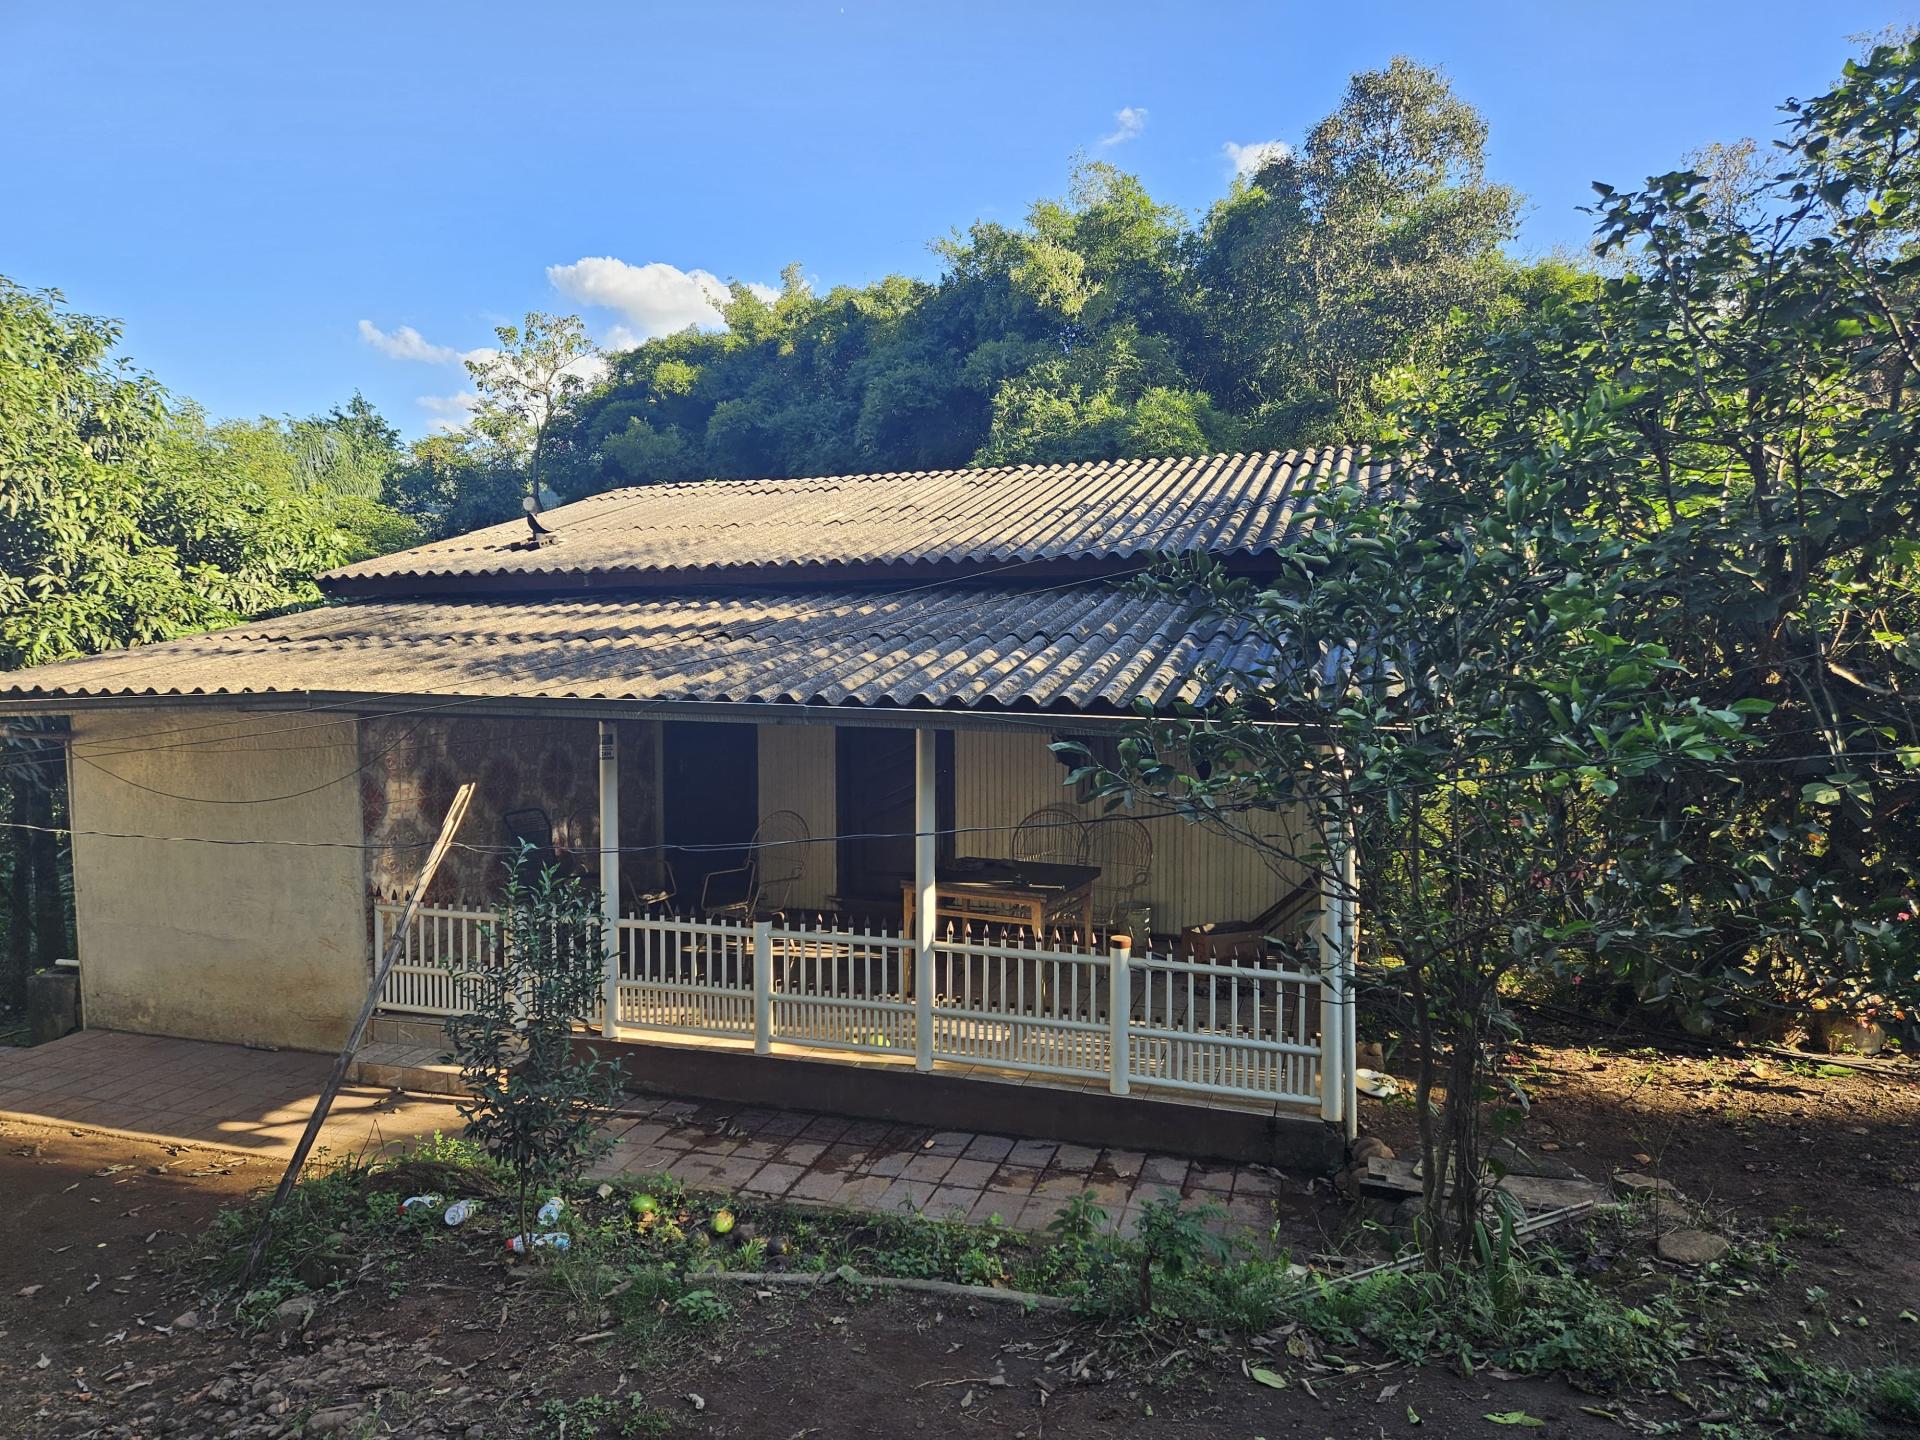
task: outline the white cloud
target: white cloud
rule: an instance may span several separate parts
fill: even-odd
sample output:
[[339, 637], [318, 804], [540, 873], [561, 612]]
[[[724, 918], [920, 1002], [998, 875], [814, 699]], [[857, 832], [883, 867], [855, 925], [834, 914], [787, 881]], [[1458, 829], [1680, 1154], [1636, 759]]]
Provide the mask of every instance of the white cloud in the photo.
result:
[[358, 331], [363, 341], [392, 359], [440, 364], [486, 360], [499, 352], [489, 346], [460, 352], [452, 347], [429, 342], [414, 327], [402, 325], [390, 332], [383, 331], [369, 320], [361, 319], [358, 323]]
[[[610, 325], [601, 341], [604, 350], [615, 352], [634, 348], [649, 338], [676, 332], [692, 325], [713, 329], [724, 328], [723, 306], [730, 298], [728, 287], [717, 275], [702, 269], [684, 271], [665, 263], [634, 265], [612, 257], [585, 257], [571, 264], [548, 266], [547, 276], [557, 291], [578, 304], [615, 310], [622, 319]], [[497, 348], [484, 346], [464, 351], [432, 342], [410, 325], [388, 331], [363, 318], [357, 328], [362, 341], [391, 359], [432, 364], [484, 363], [500, 355]], [[431, 430], [448, 433], [465, 428], [479, 400], [474, 390], [416, 397]], [[597, 355], [579, 360], [573, 371], [591, 384], [606, 374], [606, 361]], [[768, 303], [778, 298], [777, 288], [751, 281], [746, 288]]]
[[450, 395], [425, 395], [417, 397], [416, 403], [429, 414], [428, 428], [433, 431], [450, 433], [464, 428], [480, 399], [475, 391], [466, 391]]
[[449, 362], [459, 357], [452, 347], [429, 343], [414, 327], [403, 325], [391, 332], [383, 331], [366, 318], [358, 321], [358, 331], [363, 341], [393, 359], [441, 363]]
[[1240, 144], [1230, 141], [1223, 144], [1223, 152], [1232, 164], [1236, 177], [1250, 177], [1270, 163], [1288, 158], [1292, 153], [1291, 147], [1283, 141], [1269, 140]]
[[1145, 107], [1127, 106], [1115, 112], [1115, 130], [1102, 138], [1099, 143], [1104, 147], [1116, 146], [1138, 137], [1145, 130], [1148, 120], [1148, 112]]
[[[578, 303], [614, 310], [624, 318], [608, 332], [607, 343], [611, 349], [630, 349], [649, 338], [674, 333], [691, 326], [712, 329], [725, 325], [721, 307], [730, 299], [726, 284], [711, 272], [701, 269], [686, 271], [662, 262], [635, 265], [613, 257], [584, 257], [570, 264], [548, 266], [548, 279], [561, 294]], [[756, 286], [756, 293], [766, 292], [765, 286]]]

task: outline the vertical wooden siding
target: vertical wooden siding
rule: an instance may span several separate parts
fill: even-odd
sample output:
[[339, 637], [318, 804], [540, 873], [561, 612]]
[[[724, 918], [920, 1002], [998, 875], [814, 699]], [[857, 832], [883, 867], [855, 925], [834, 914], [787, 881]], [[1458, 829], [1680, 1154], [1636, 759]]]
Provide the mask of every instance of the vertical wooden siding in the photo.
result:
[[[814, 837], [832, 837], [836, 831], [835, 731], [824, 725], [758, 725], [760, 815], [788, 809], [802, 815]], [[805, 873], [789, 894], [791, 905], [824, 909], [837, 888], [836, 846], [828, 838], [806, 847]]]
[[[1154, 930], [1165, 932], [1208, 921], [1247, 919], [1261, 913], [1295, 885], [1300, 872], [1276, 874], [1255, 850], [1178, 818], [1142, 818], [1154, 842], [1154, 859], [1148, 893]], [[956, 736], [956, 824], [962, 831], [956, 846], [961, 854], [1007, 855], [1011, 830], [987, 828], [965, 833], [971, 827], [1011, 827], [1037, 808], [1056, 804], [1088, 818], [1102, 813], [1099, 807], [1078, 804], [1064, 782], [1067, 772], [1048, 748], [1048, 734], [1036, 732], [960, 731]], [[1290, 816], [1274, 816], [1270, 833], [1290, 833]]]

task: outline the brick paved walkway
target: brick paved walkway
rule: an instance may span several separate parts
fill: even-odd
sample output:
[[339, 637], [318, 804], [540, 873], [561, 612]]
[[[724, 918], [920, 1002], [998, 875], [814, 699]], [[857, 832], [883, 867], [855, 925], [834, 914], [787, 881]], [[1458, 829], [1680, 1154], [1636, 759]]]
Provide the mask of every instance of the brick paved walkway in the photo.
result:
[[1256, 1240], [1267, 1233], [1288, 1180], [1263, 1167], [1210, 1165], [1177, 1157], [1079, 1145], [688, 1101], [634, 1098], [610, 1128], [616, 1145], [595, 1172], [606, 1178], [668, 1173], [689, 1186], [793, 1203], [984, 1222], [993, 1216], [1021, 1230], [1041, 1230], [1070, 1198], [1086, 1190], [1130, 1234], [1142, 1205], [1170, 1191], [1194, 1202], [1215, 1202], [1225, 1213], [1220, 1227]]
[[[1166, 1155], [701, 1102], [633, 1097], [608, 1128], [615, 1146], [595, 1172], [602, 1177], [669, 1173], [691, 1187], [801, 1204], [984, 1222], [996, 1214], [1008, 1227], [1039, 1231], [1073, 1195], [1087, 1189], [1128, 1234], [1142, 1205], [1167, 1191], [1222, 1207], [1221, 1228], [1257, 1241], [1269, 1232], [1279, 1205], [1299, 1187], [1263, 1167], [1212, 1166]], [[234, 1149], [281, 1160], [289, 1157], [332, 1060], [328, 1056], [89, 1030], [31, 1049], [0, 1048], [0, 1119], [90, 1128]], [[338, 1156], [459, 1131], [461, 1122], [450, 1100], [361, 1085], [343, 1088], [319, 1143]]]
[[[303, 1052], [253, 1050], [241, 1046], [90, 1030], [33, 1048], [0, 1047], [0, 1118], [91, 1128], [221, 1147], [284, 1159], [290, 1157], [332, 1063], [332, 1057]], [[383, 1088], [348, 1086], [339, 1093], [317, 1143], [338, 1156], [463, 1128], [457, 1113], [448, 1099], [395, 1094]]]

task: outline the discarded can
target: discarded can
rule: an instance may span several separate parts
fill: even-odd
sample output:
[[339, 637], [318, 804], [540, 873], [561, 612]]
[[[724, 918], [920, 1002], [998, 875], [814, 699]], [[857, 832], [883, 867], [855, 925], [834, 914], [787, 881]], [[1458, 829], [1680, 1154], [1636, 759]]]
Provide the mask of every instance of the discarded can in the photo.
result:
[[479, 1208], [478, 1202], [470, 1200], [460, 1200], [447, 1207], [442, 1218], [448, 1227], [458, 1227]]
[[564, 1232], [551, 1232], [531, 1236], [519, 1235], [509, 1237], [506, 1241], [506, 1248], [513, 1253], [518, 1254], [526, 1253], [530, 1248], [542, 1247], [566, 1250], [570, 1245], [570, 1236]]
[[537, 1222], [545, 1226], [551, 1226], [557, 1223], [562, 1212], [565, 1208], [565, 1202], [561, 1197], [555, 1196], [545, 1201], [536, 1213]]

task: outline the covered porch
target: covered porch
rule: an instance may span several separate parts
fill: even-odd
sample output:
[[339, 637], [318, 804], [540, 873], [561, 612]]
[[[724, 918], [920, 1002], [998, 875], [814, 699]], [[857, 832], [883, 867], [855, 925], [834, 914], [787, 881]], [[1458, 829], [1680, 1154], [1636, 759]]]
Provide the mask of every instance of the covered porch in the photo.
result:
[[[598, 888], [608, 936], [606, 985], [592, 1022], [605, 1039], [762, 1058], [1166, 1099], [1352, 1124], [1352, 1014], [1345, 997], [1355, 917], [1342, 899], [1178, 817], [1105, 816], [1077, 799], [1048, 744], [1063, 731], [1045, 717], [887, 715], [767, 718], [769, 707], [727, 706], [655, 720], [565, 718], [552, 726], [589, 763], [571, 767], [575, 801], [591, 775], [592, 806], [504, 792], [482, 824], [500, 831], [472, 849], [496, 869], [507, 839], [522, 841]], [[444, 1016], [460, 1004], [457, 971], [488, 963], [495, 910], [471, 866], [415, 916], [381, 1000], [388, 1016]], [[376, 957], [394, 939], [404, 911], [392, 882], [373, 886], [371, 941]], [[411, 753], [388, 767], [388, 789], [416, 784], [425, 809], [440, 785], [417, 782], [437, 757]], [[1075, 737], [1102, 732], [1074, 716]], [[379, 754], [377, 726], [361, 742]], [[369, 840], [383, 828], [369, 810]]]

